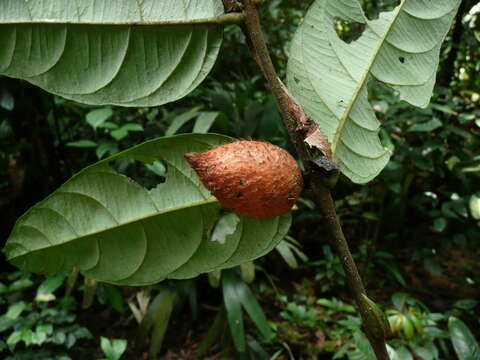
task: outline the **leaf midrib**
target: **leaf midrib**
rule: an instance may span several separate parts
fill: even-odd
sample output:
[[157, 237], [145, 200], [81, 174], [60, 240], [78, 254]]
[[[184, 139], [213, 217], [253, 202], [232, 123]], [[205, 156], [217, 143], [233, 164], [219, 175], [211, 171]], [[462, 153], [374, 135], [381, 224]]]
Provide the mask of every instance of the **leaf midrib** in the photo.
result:
[[102, 26], [111, 25], [134, 26], [148, 26], [157, 25], [161, 26], [174, 25], [185, 25], [208, 24], [220, 24], [229, 20], [234, 21], [237, 16], [230, 14], [224, 14], [212, 17], [186, 20], [169, 20], [147, 21], [143, 20], [121, 21], [86, 21], [70, 20], [48, 19], [37, 19], [13, 21], [6, 21], [0, 22], [0, 25], [36, 24], [48, 25], [49, 24], [82, 25], [93, 25]]
[[[354, 94], [345, 111], [340, 121], [332, 141], [332, 152], [335, 156], [337, 145], [341, 139], [341, 135], [346, 122], [350, 115], [350, 113], [365, 83], [376, 60], [378, 55], [395, 23], [407, 0], [403, 0], [403, 2], [396, 7], [398, 10], [385, 35], [379, 42], [379, 44], [375, 50], [371, 59], [354, 92]], [[341, 62], [344, 67], [343, 63]], [[367, 22], [368, 25], [368, 19]]]
[[[58, 246], [62, 246], [73, 241], [77, 241], [84, 238], [96, 235], [136, 223], [141, 222], [154, 217], [163, 215], [169, 213], [179, 211], [190, 208], [211, 204], [218, 202], [216, 198], [212, 197], [212, 198], [183, 205], [166, 209], [144, 216], [136, 218], [132, 220], [120, 223], [100, 230], [85, 234], [61, 243], [53, 244], [54, 245], [40, 247], [32, 250], [28, 250], [18, 255], [11, 257], [7, 258], [8, 261], [27, 255], [40, 251]], [[41, 233], [46, 236], [40, 229], [34, 228]], [[25, 226], [32, 227], [31, 225], [25, 225], [21, 224], [19, 231], [21, 228], [21, 226]], [[12, 244], [20, 244], [17, 242], [12, 242]]]

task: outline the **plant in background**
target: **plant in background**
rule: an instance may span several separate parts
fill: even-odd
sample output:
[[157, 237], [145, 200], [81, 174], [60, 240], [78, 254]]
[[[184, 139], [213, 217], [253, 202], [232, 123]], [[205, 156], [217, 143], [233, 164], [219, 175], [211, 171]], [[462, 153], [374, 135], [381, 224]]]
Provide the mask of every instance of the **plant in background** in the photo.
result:
[[[64, 98], [93, 105], [113, 104], [128, 107], [159, 106], [185, 97], [203, 81], [212, 68], [219, 53], [224, 26], [228, 24], [242, 24], [252, 54], [268, 83], [309, 181], [317, 208], [323, 215], [363, 321], [363, 328], [379, 360], [389, 359], [385, 342], [387, 331], [381, 310], [368, 298], [342, 230], [331, 195], [331, 189], [340, 172], [354, 183], [367, 183], [376, 177], [388, 163], [391, 154], [382, 144], [378, 135], [380, 124], [368, 100], [369, 83], [374, 80], [390, 86], [412, 105], [426, 107], [431, 97], [441, 46], [460, 4], [460, 0], [441, 0], [432, 5], [413, 0], [403, 0], [391, 10], [372, 20], [365, 15], [358, 1], [317, 0], [312, 4], [292, 40], [286, 71], [288, 90], [277, 76], [262, 34], [256, 0], [247, 0], [234, 5], [217, 0], [187, 4], [177, 1], [157, 2], [149, 8], [131, 0], [124, 0], [118, 11], [107, 14], [86, 0], [72, 4], [51, 0], [49, 6], [40, 1], [4, 0], [0, 6], [2, 50], [0, 54], [0, 73], [27, 81]], [[290, 213], [261, 220], [240, 216], [228, 238], [212, 240], [209, 236], [224, 218], [219, 202], [202, 184], [184, 158], [185, 153], [204, 152], [233, 140], [216, 134], [190, 134], [164, 137], [142, 143], [104, 159], [80, 171], [47, 198], [27, 211], [17, 222], [5, 247], [7, 258], [20, 268], [42, 273], [57, 273], [78, 268], [88, 279], [121, 285], [149, 285], [168, 279], [188, 279], [203, 273], [234, 267], [262, 256], [275, 248], [288, 232], [291, 222]], [[166, 168], [164, 179], [148, 190], [115, 171], [110, 163], [127, 160], [152, 166], [160, 161]], [[120, 139], [144, 127], [129, 123], [111, 130], [111, 135]], [[339, 34], [332, 24], [343, 23], [340, 31], [361, 27], [363, 31], [355, 41]], [[241, 308], [238, 302], [225, 302], [227, 318], [237, 319]], [[225, 298], [238, 292], [225, 275], [223, 279]], [[108, 110], [89, 115], [90, 123], [95, 125], [108, 115]], [[30, 33], [35, 33], [38, 47], [29, 46]], [[104, 148], [97, 156], [117, 150]], [[245, 350], [245, 344], [237, 341], [238, 349]], [[249, 166], [263, 166], [253, 160]], [[256, 310], [242, 303], [248, 312]]]
[[396, 338], [389, 343], [396, 349], [401, 349], [402, 353], [412, 353], [409, 358], [413, 358], [413, 353], [424, 358], [430, 359], [434, 359], [438, 358], [443, 349], [446, 349], [445, 339], [448, 337], [448, 331], [441, 328], [440, 321], [447, 319], [443, 314], [436, 313], [432, 313], [422, 304], [417, 300], [403, 293], [397, 293], [392, 296], [392, 301], [396, 309], [389, 309], [386, 311], [392, 334]]
[[116, 339], [110, 340], [104, 337], [101, 337], [101, 347], [106, 357], [98, 360], [119, 360], [125, 351], [127, 347], [127, 340], [121, 339]]
[[149, 353], [151, 357], [155, 358], [161, 350], [168, 327], [172, 317], [188, 302], [193, 320], [197, 319], [198, 310], [196, 285], [193, 280], [172, 282], [154, 287], [145, 288], [139, 291], [127, 302], [139, 326], [137, 341], [139, 344], [144, 343], [149, 339]]
[[324, 292], [330, 289], [333, 283], [336, 283], [343, 286], [345, 283], [344, 276], [345, 278], [345, 272], [343, 268], [340, 259], [332, 251], [330, 245], [323, 245], [322, 250], [324, 257], [322, 260], [315, 261], [310, 263], [313, 266], [318, 267], [318, 271], [315, 279], [321, 284], [321, 291]]
[[310, 303], [310, 298], [305, 296], [295, 295], [290, 302], [286, 296], [279, 296], [281, 311], [279, 316], [283, 319], [274, 323], [277, 334], [276, 342], [287, 343], [294, 347], [295, 351], [305, 357], [320, 356], [321, 353], [327, 356], [336, 356], [340, 358], [345, 354], [345, 350], [351, 345], [350, 340], [361, 324], [361, 319], [355, 315], [357, 311], [355, 307], [336, 298], [326, 298], [314, 299], [314, 303]]
[[[269, 359], [265, 351], [256, 339], [245, 331], [243, 315], [244, 310], [249, 315], [249, 319], [253, 322], [261, 336], [263, 342], [269, 342], [273, 339], [275, 335], [271, 328], [261, 307], [249, 287], [241, 278], [235, 269], [222, 271], [221, 276], [221, 283], [223, 295], [223, 304], [216, 316], [212, 325], [209, 329], [206, 337], [198, 351], [198, 356], [204, 356], [207, 351], [216, 344], [220, 345], [224, 356], [232, 356], [236, 353], [239, 356], [244, 356], [250, 354], [252, 358]], [[246, 278], [242, 269], [242, 277]], [[233, 343], [233, 349], [229, 344]]]
[[285, 239], [280, 242], [276, 247], [276, 249], [283, 259], [291, 269], [295, 269], [299, 266], [298, 262], [297, 257], [303, 262], [307, 262], [308, 258], [306, 254], [301, 250], [301, 244], [296, 240], [290, 236], [286, 236]]
[[281, 297], [280, 301], [281, 300], [286, 303], [285, 310], [280, 313], [280, 316], [284, 319], [294, 324], [300, 325], [308, 327], [315, 327], [317, 318], [317, 312], [313, 309], [307, 309], [305, 305], [301, 305], [294, 302], [288, 302], [286, 297]]
[[[85, 355], [75, 347], [79, 340], [92, 338], [90, 331], [76, 322], [75, 310], [77, 306], [74, 297], [61, 297], [57, 299], [58, 290], [64, 283], [65, 275], [61, 274], [49, 277], [39, 284], [31, 280], [31, 274], [20, 271], [16, 271], [3, 278], [0, 284], [0, 303], [6, 310], [0, 317], [0, 331], [4, 340], [0, 340], [0, 353], [3, 358], [11, 360], [47, 358], [47, 357], [58, 360], [67, 360], [72, 358], [68, 354], [73, 351], [80, 356]], [[38, 350], [41, 345], [42, 350]]]
[[[387, 349], [392, 359], [411, 360], [418, 358], [429, 360], [452, 359], [464, 360], [475, 359], [480, 355], [479, 346], [468, 327], [460, 320], [452, 316], [457, 310], [449, 310], [446, 314], [432, 313], [420, 301], [405, 293], [394, 293], [391, 300], [395, 308], [385, 310], [390, 325], [391, 331], [388, 342]], [[334, 359], [342, 359], [346, 355], [351, 360], [361, 359], [368, 360], [375, 360], [376, 356], [366, 337], [358, 329], [360, 322], [358, 316], [347, 315], [347, 317], [338, 321], [338, 324], [342, 326], [340, 335], [347, 341], [335, 353]], [[330, 302], [324, 298], [321, 302]], [[453, 346], [453, 353], [450, 341]]]

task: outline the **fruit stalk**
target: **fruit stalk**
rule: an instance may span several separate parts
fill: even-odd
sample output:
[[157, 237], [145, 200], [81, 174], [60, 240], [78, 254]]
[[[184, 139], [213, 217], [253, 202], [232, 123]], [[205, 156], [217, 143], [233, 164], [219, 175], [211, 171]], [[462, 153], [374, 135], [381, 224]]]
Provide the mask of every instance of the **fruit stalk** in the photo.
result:
[[319, 171], [314, 168], [312, 155], [305, 142], [301, 133], [297, 131], [299, 122], [288, 108], [290, 100], [287, 93], [282, 89], [283, 85], [276, 72], [262, 33], [257, 6], [255, 0], [244, 0], [245, 21], [242, 27], [253, 57], [257, 62], [270, 87], [285, 125], [292, 141], [303, 164], [306, 174], [310, 179], [310, 183], [315, 196], [315, 202], [325, 218], [328, 228], [334, 240], [334, 245], [346, 274], [347, 282], [359, 309], [363, 324], [364, 331], [375, 353], [378, 360], [390, 360], [385, 343], [385, 334], [387, 330], [384, 323], [380, 317], [376, 316], [378, 309], [371, 300], [365, 302], [368, 298], [362, 281], [350, 251], [337, 215], [330, 190]]

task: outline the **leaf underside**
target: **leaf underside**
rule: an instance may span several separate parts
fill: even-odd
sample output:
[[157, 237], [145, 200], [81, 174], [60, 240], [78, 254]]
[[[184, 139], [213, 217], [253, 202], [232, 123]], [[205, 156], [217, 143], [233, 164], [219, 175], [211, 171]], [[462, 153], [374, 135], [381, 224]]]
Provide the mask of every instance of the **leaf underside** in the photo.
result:
[[[46, 199], [33, 207], [18, 220], [8, 240], [4, 251], [11, 262], [22, 269], [45, 274], [68, 271], [76, 266], [86, 277], [110, 283], [128, 285], [143, 285], [155, 283], [167, 278], [181, 279], [194, 277], [201, 273], [235, 266], [262, 256], [272, 250], [288, 232], [291, 219], [289, 214], [269, 219], [255, 219], [242, 217], [234, 233], [228, 236], [223, 243], [209, 240], [208, 233], [220, 215], [220, 206], [216, 200], [204, 187], [183, 156], [187, 152], [202, 152], [232, 139], [224, 136], [209, 134], [190, 134], [151, 140], [90, 166], [79, 172]], [[119, 158], [129, 158], [149, 163], [160, 160], [166, 164], [167, 172], [165, 182], [150, 190], [145, 189], [127, 177], [116, 173], [108, 164]]]
[[[383, 82], [399, 92], [400, 98], [415, 106], [426, 107], [432, 94], [439, 57], [440, 48], [455, 16], [460, 0], [402, 0], [393, 11], [381, 13], [378, 19], [368, 20], [357, 0], [317, 0], [311, 7], [293, 38], [287, 72], [287, 79], [289, 88], [311, 118], [315, 120], [331, 142], [334, 159], [340, 166], [342, 172], [355, 183], [365, 183], [376, 177], [389, 161], [390, 154], [382, 145], [378, 136], [380, 124], [368, 100], [368, 83], [372, 80]], [[344, 41], [336, 34], [335, 25], [338, 20], [365, 24], [365, 29], [358, 39], [350, 43]]]
[[201, 19], [211, 19], [224, 13], [221, 0], [184, 1], [174, 0], [153, 1], [118, 0], [78, 0], [74, 1], [54, 0], [1, 0], [0, 5], [0, 74], [25, 80], [57, 95], [80, 102], [94, 105], [111, 104], [126, 106], [156, 106], [182, 98], [198, 86], [208, 74], [215, 62], [222, 39], [222, 26], [205, 22]]

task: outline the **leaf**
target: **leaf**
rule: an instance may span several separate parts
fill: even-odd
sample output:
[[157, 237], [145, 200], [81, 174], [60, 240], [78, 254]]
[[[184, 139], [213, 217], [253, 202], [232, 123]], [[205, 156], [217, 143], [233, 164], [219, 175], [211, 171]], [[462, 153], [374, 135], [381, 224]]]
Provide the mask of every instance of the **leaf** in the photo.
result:
[[470, 211], [473, 218], [473, 219], [478, 220], [480, 220], [480, 197], [476, 195], [472, 195], [469, 202]]
[[84, 310], [89, 308], [92, 306], [95, 296], [97, 293], [97, 286], [98, 284], [96, 280], [86, 277], [84, 279], [84, 287], [83, 291], [82, 308]]
[[114, 339], [110, 341], [110, 340], [102, 336], [101, 339], [101, 347], [106, 356], [107, 356], [108, 360], [119, 360], [124, 352], [125, 352], [127, 345], [127, 340], [123, 339]]
[[240, 267], [243, 283], [244, 281], [247, 285], [248, 284], [252, 283], [255, 279], [255, 265], [253, 261], [249, 261], [242, 264], [241, 263]]
[[413, 125], [408, 128], [408, 132], [429, 132], [433, 131], [438, 128], [439, 128], [443, 125], [441, 121], [437, 118], [432, 118], [432, 119], [425, 122], [419, 123]]
[[149, 351], [152, 358], [156, 358], [156, 355], [160, 352], [166, 332], [174, 306], [178, 296], [177, 292], [165, 287], [157, 296], [153, 301], [141, 325], [143, 335], [145, 336], [151, 327], [153, 327]]
[[9, 345], [15, 345], [22, 340], [23, 333], [22, 335], [23, 328], [22, 330], [17, 330], [10, 334], [6, 342]]
[[54, 293], [63, 283], [67, 275], [63, 274], [58, 274], [53, 276], [49, 277], [44, 281], [40, 285], [37, 290], [37, 295], [48, 294]]
[[273, 333], [270, 327], [261, 307], [257, 301], [254, 294], [252, 293], [250, 289], [239, 277], [234, 271], [225, 271], [223, 278], [223, 290], [228, 292], [227, 296], [224, 293], [224, 298], [228, 317], [229, 306], [226, 300], [232, 301], [232, 297], [234, 296], [236, 300], [240, 302], [241, 306], [245, 309], [249, 316], [265, 339], [269, 339], [273, 337]]
[[40, 345], [42, 344], [46, 341], [47, 337], [47, 332], [44, 330], [47, 330], [38, 326], [37, 327], [35, 332], [32, 332], [31, 339], [31, 343], [33, 344]]
[[298, 263], [296, 258], [292, 250], [290, 245], [287, 240], [282, 240], [276, 247], [276, 249], [279, 253], [283, 259], [291, 269], [295, 269], [298, 268]]
[[45, 302], [51, 301], [57, 299], [53, 293], [64, 283], [66, 276], [65, 274], [57, 274], [47, 278], [42, 284], [38, 287], [36, 296], [34, 301], [40, 302], [44, 301]]
[[456, 354], [459, 360], [475, 360], [480, 358], [480, 347], [477, 341], [474, 336], [465, 324], [460, 320], [454, 317], [450, 317], [448, 323], [448, 327], [450, 335], [451, 340]]
[[409, 297], [409, 295], [405, 293], [401, 292], [397, 292], [399, 293], [394, 293], [391, 298], [391, 300], [396, 309], [400, 312], [403, 312], [403, 309], [407, 300]]
[[463, 299], [456, 302], [455, 301], [454, 307], [459, 309], [466, 310], [473, 310], [478, 305], [478, 301], [474, 299], [468, 298], [467, 299]]
[[305, 253], [300, 250], [301, 244], [296, 240], [290, 236], [286, 236], [286, 238], [281, 241], [276, 247], [276, 249], [290, 268], [295, 269], [298, 267], [298, 262], [294, 254], [304, 262], [308, 262], [308, 258]]
[[410, 352], [407, 348], [402, 346], [401, 348], [396, 349], [397, 360], [413, 360], [413, 358]]
[[232, 276], [228, 276], [226, 271], [222, 279], [223, 279], [223, 294], [224, 302], [227, 314], [227, 319], [234, 345], [238, 352], [245, 352], [246, 347], [244, 326], [242, 309], [240, 300], [237, 294], [235, 280]]
[[[251, 336], [247, 336], [247, 343], [251, 354], [254, 359], [263, 360], [272, 360], [272, 358], [263, 348], [256, 339]], [[275, 359], [274, 357], [273, 360]]]
[[122, 294], [120, 290], [116, 287], [112, 285], [106, 285], [104, 286], [106, 294], [110, 304], [112, 305], [112, 307], [120, 313], [124, 313], [125, 311]]
[[415, 354], [419, 356], [423, 360], [434, 360], [435, 358], [434, 352], [433, 354], [430, 348], [424, 347], [415, 347], [414, 350]]
[[113, 115], [113, 111], [110, 107], [106, 107], [104, 108], [96, 109], [91, 111], [86, 114], [86, 121], [95, 129], [99, 126], [100, 126]]
[[214, 122], [218, 119], [221, 114], [220, 112], [201, 112], [197, 119], [196, 119], [194, 127], [192, 131], [194, 133], [207, 133], [210, 129]]
[[48, 91], [72, 100], [95, 105], [114, 104], [125, 106], [156, 106], [182, 98], [198, 86], [208, 74], [215, 62], [222, 39], [222, 26], [219, 17], [224, 13], [222, 0], [186, 1], [171, 0], [153, 1], [122, 0], [121, 4], [114, 0], [78, 0], [74, 1], [52, 0], [1, 0], [0, 7], [0, 74], [26, 80]]
[[349, 360], [375, 360], [376, 357], [372, 348], [368, 340], [365, 336], [361, 331], [356, 331], [354, 334], [354, 342], [357, 348], [353, 351], [348, 353]]
[[15, 105], [15, 101], [12, 95], [9, 90], [5, 87], [4, 87], [0, 89], [0, 108], [2, 108], [8, 111], [9, 111], [13, 110]]
[[118, 141], [126, 137], [130, 131], [142, 131], [144, 130], [142, 125], [134, 123], [127, 123], [120, 128], [112, 131], [111, 130], [110, 134], [114, 139]]
[[177, 133], [180, 128], [189, 121], [194, 118], [198, 115], [198, 107], [196, 107], [187, 112], [184, 113], [176, 117], [172, 122], [168, 128], [165, 133], [166, 136], [171, 136]]
[[103, 158], [105, 154], [111, 154], [111, 155], [115, 154], [119, 151], [118, 146], [115, 142], [111, 141], [107, 141], [99, 144], [96, 150], [96, 154], [98, 158], [99, 159]]
[[441, 217], [437, 218], [436, 217], [433, 224], [433, 228], [434, 228], [436, 232], [443, 232], [446, 228], [448, 224], [447, 220], [445, 218]]
[[11, 292], [23, 290], [30, 287], [34, 284], [32, 280], [25, 278], [14, 281], [10, 286], [9, 285], [8, 291]]
[[27, 307], [27, 303], [23, 301], [19, 301], [9, 306], [7, 313], [4, 315], [9, 319], [14, 320], [18, 318], [21, 314]]
[[92, 148], [97, 146], [97, 143], [93, 142], [95, 141], [87, 140], [80, 140], [78, 141], [73, 142], [69, 142], [65, 145], [72, 147], [87, 148]]
[[146, 167], [151, 171], [157, 175], [161, 177], [165, 177], [166, 173], [167, 170], [165, 165], [160, 161], [155, 161], [155, 162], [151, 164], [147, 164]]
[[215, 270], [213, 271], [208, 273], [208, 279], [209, 285], [213, 288], [217, 288], [219, 287], [222, 273], [222, 270]]
[[176, 282], [177, 287], [181, 293], [187, 297], [189, 302], [190, 310], [192, 315], [192, 319], [196, 321], [198, 318], [198, 300], [196, 282], [194, 279], [190, 279], [182, 281]]
[[197, 357], [203, 358], [205, 353], [214, 345], [217, 343], [219, 338], [221, 338], [226, 327], [225, 312], [223, 307], [217, 312], [213, 323], [209, 329], [208, 332], [197, 351]]
[[[75, 266], [89, 279], [117, 284], [132, 285], [144, 285], [160, 282], [166, 278], [185, 279], [218, 269], [233, 267], [264, 255], [273, 249], [286, 234], [290, 226], [291, 218], [289, 213], [271, 219], [256, 219], [240, 216], [240, 221], [234, 233], [227, 238], [225, 244], [208, 240], [208, 232], [218, 218], [220, 205], [204, 186], [184, 158], [186, 152], [202, 152], [232, 139], [224, 136], [209, 134], [186, 134], [151, 140], [126, 150], [83, 169], [43, 201], [37, 204], [19, 218], [8, 240], [4, 250], [9, 261], [21, 268], [34, 272], [50, 274], [60, 272], [70, 272]], [[110, 166], [111, 161], [128, 158], [148, 163], [161, 161], [168, 167], [164, 182], [149, 191], [125, 176], [117, 174]]]
[[240, 283], [237, 289], [237, 294], [239, 294], [242, 305], [248, 314], [250, 318], [254, 323], [264, 338], [267, 340], [271, 339], [273, 337], [273, 333], [270, 327], [263, 311], [254, 294], [250, 290], [248, 286], [244, 283]]
[[394, 263], [393, 263], [381, 259], [377, 260], [378, 263], [383, 265], [395, 278], [402, 286], [406, 286], [406, 282], [403, 276], [400, 272], [398, 268]]
[[[332, 146], [333, 161], [339, 164], [342, 172], [354, 182], [365, 183], [376, 177], [389, 161], [390, 154], [381, 144], [378, 135], [380, 124], [368, 99], [368, 83], [373, 79], [389, 85], [399, 92], [401, 99], [417, 106], [426, 106], [431, 96], [438, 64], [441, 44], [450, 27], [460, 0], [439, 0], [434, 2], [425, 0], [402, 0], [393, 11], [381, 13], [378, 19], [368, 21], [358, 0], [317, 0], [310, 8], [293, 39], [287, 71], [288, 84], [293, 94], [313, 120], [318, 123], [322, 132], [326, 134]], [[365, 30], [358, 40], [349, 43], [344, 42], [337, 34], [333, 25], [339, 20], [364, 24]]]

